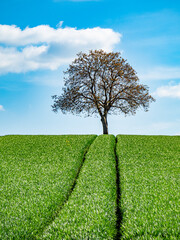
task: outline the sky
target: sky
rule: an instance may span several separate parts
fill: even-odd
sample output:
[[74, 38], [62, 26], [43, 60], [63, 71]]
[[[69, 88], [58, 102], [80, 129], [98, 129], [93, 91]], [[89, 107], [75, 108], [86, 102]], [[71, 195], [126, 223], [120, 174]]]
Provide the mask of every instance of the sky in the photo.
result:
[[96, 116], [88, 117], [53, 112], [51, 106], [53, 102], [51, 95], [61, 95], [64, 81], [63, 71], [65, 71], [79, 52], [87, 52], [91, 49], [102, 49], [107, 52], [121, 52], [122, 56], [136, 71], [141, 83], [147, 85], [151, 95], [157, 100], [150, 107], [148, 112], [139, 109], [135, 116], [114, 115], [108, 116], [109, 133], [114, 134], [171, 135], [180, 135], [180, 0], [153, 0], [149, 1], [133, 0], [126, 1], [114, 0], [0, 0], [0, 135], [21, 134], [102, 134], [102, 128], [100, 118]]

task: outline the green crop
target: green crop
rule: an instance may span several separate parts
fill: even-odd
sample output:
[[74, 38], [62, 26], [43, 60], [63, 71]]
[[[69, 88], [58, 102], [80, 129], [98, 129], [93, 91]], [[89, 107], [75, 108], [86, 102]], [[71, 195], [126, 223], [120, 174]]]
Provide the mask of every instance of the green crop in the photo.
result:
[[180, 220], [179, 213], [179, 191], [180, 181], [179, 177], [180, 155], [180, 137], [158, 136], [122, 136], [118, 135], [117, 151], [119, 162], [121, 190], [121, 199], [120, 206], [122, 213], [122, 224], [121, 229], [122, 239], [153, 239], [165, 239], [169, 240], [174, 239], [179, 239], [179, 224]]
[[76, 240], [85, 239], [113, 239], [116, 233], [116, 166], [114, 150], [115, 146], [115, 137], [111, 135], [101, 135], [94, 141], [89, 150], [77, 181], [77, 184], [68, 201], [55, 220], [44, 232], [40, 239], [78, 239]]
[[95, 138], [95, 136], [91, 135], [87, 136], [5, 136], [0, 138], [0, 217], [0, 239], [32, 239], [37, 233], [42, 232], [46, 225], [50, 224], [57, 214], [66, 200], [82, 163], [83, 157], [87, 148]]
[[[119, 239], [120, 234], [122, 239], [131, 240], [164, 240], [179, 240], [179, 225], [180, 220], [179, 213], [179, 181], [180, 137], [158, 136], [117, 136], [117, 145], [115, 141], [115, 137], [111, 135], [102, 135], [97, 137], [93, 135], [84, 136], [80, 135], [76, 136], [66, 135], [62, 136], [0, 136], [0, 239], [37, 239], [71, 240], [100, 239]], [[115, 149], [118, 157], [118, 165], [115, 153]], [[120, 174], [120, 185], [118, 189], [119, 179]], [[116, 207], [119, 202], [119, 208]]]

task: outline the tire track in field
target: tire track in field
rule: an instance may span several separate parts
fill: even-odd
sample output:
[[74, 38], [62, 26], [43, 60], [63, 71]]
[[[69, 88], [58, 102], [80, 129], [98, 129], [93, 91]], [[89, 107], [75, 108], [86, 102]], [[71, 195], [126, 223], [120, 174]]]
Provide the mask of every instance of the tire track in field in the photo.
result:
[[75, 187], [77, 183], [77, 180], [78, 178], [83, 165], [86, 157], [86, 155], [90, 147], [97, 137], [96, 135], [96, 137], [86, 149], [84, 154], [82, 162], [78, 170], [77, 174], [75, 178], [72, 186], [66, 200], [63, 205], [64, 206], [66, 202], [67, 202]]
[[120, 229], [122, 222], [122, 213], [120, 201], [121, 201], [121, 195], [120, 180], [119, 167], [119, 163], [117, 153], [116, 151], [117, 147], [117, 138], [116, 136], [116, 141], [114, 150], [116, 163], [116, 187], [117, 191], [116, 208], [116, 228], [117, 232], [116, 233], [115, 240], [117, 240], [121, 239], [122, 234], [121, 233]]
[[71, 188], [70, 189], [68, 194], [67, 195], [66, 199], [63, 204], [59, 207], [53, 215], [51, 219], [44, 227], [40, 229], [38, 233], [36, 234], [37, 235], [31, 238], [32, 240], [41, 239], [41, 236], [45, 230], [47, 228], [52, 224], [55, 219], [59, 214], [61, 210], [62, 210], [64, 206], [68, 201], [77, 183], [77, 180], [78, 178], [83, 165], [86, 157], [86, 155], [90, 147], [97, 137], [97, 135], [92, 142], [86, 147], [83, 157], [81, 164], [77, 172], [76, 176], [74, 180]]

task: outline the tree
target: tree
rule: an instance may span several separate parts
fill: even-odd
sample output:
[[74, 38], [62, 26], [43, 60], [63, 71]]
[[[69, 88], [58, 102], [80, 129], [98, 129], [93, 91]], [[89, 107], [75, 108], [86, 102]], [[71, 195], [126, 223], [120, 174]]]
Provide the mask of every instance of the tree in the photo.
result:
[[139, 80], [134, 69], [122, 58], [120, 53], [116, 52], [107, 53], [102, 50], [91, 50], [88, 54], [80, 52], [65, 73], [68, 77], [64, 78], [65, 81], [65, 86], [63, 89], [63, 94], [59, 96], [56, 95], [52, 96], [54, 103], [52, 106], [54, 112], [56, 112], [60, 109], [64, 113], [69, 112], [77, 114], [85, 113], [89, 116], [93, 114], [99, 114], [100, 116], [103, 128], [103, 134], [108, 134], [108, 128], [107, 115], [112, 113], [116, 114], [120, 112], [126, 115], [129, 114], [135, 114], [137, 109], [141, 107], [146, 111], [148, 111], [149, 103], [156, 100], [149, 94], [148, 86], [139, 84]]

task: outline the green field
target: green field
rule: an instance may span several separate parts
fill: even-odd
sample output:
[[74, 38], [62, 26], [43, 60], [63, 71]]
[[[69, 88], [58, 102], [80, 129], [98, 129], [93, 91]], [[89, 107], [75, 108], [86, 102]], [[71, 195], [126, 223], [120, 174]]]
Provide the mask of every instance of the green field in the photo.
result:
[[88, 147], [95, 138], [95, 136], [5, 136], [0, 138], [0, 223], [0, 239], [32, 239], [35, 235], [43, 230], [47, 224], [51, 222], [67, 198], [82, 162], [84, 154]]
[[180, 224], [179, 205], [180, 196], [179, 192], [180, 180], [179, 176], [180, 172], [180, 137], [158, 136], [117, 136], [117, 151], [119, 162], [121, 189], [121, 199], [120, 206], [122, 213], [122, 224], [121, 229], [122, 235], [122, 239], [180, 239], [179, 222]]
[[116, 138], [112, 135], [102, 135], [97, 137], [93, 135], [31, 136], [19, 136], [0, 136], [0, 239], [75, 239], [79, 240], [90, 239], [159, 239], [179, 239], [179, 187], [180, 137], [158, 136], [132, 136], [120, 135]]
[[90, 148], [78, 179], [77, 184], [71, 196], [59, 215], [44, 233], [42, 239], [113, 239], [116, 233], [116, 175], [114, 150], [115, 144], [115, 137], [111, 135], [99, 136], [93, 143]]

